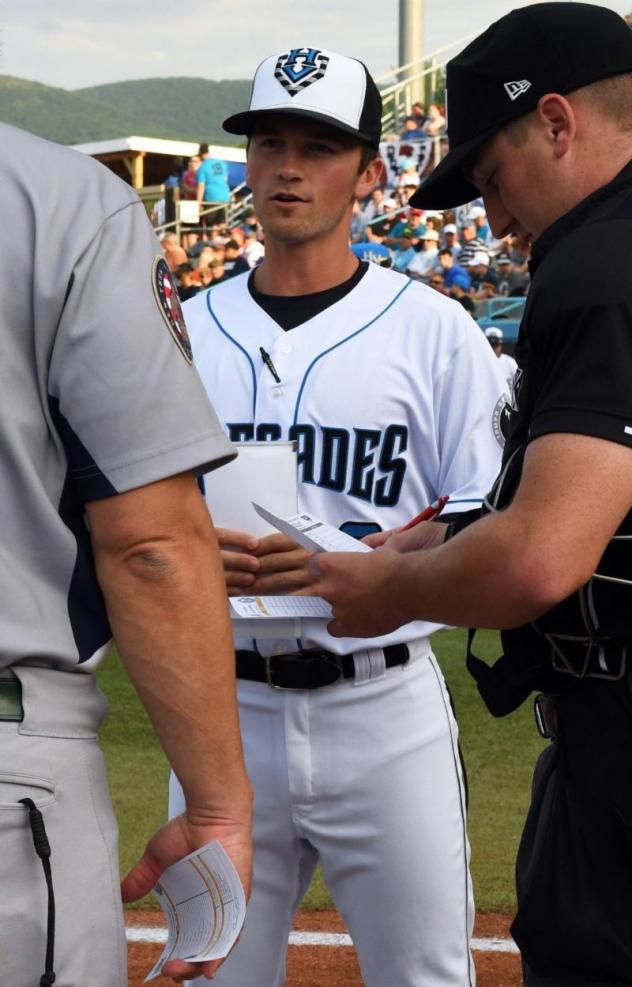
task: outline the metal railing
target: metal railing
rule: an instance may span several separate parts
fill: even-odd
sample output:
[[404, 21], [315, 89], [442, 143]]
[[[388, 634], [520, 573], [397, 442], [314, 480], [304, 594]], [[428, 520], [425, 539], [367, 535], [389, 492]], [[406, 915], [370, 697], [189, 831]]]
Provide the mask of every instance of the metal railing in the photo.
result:
[[518, 331], [526, 301], [526, 297], [508, 297], [504, 296], [489, 299], [477, 307], [476, 318], [477, 323], [483, 330], [497, 324], [503, 331], [504, 341], [515, 342], [518, 336]]
[[[250, 192], [243, 195], [238, 195], [247, 187], [244, 181], [232, 189], [231, 200], [227, 203], [206, 203], [204, 209], [199, 210], [199, 220], [218, 212], [221, 208], [225, 208], [225, 225], [230, 228], [238, 225], [252, 203], [252, 196]], [[200, 232], [201, 226], [194, 223], [183, 223], [178, 215], [176, 218], [154, 227], [154, 232], [159, 236], [172, 230], [179, 238], [182, 232]], [[146, 189], [138, 190], [141, 199], [148, 200], [161, 197], [166, 194], [166, 186], [153, 186], [152, 194], [148, 194]], [[160, 194], [158, 196], [154, 195], [157, 189]]]
[[[445, 66], [451, 55], [461, 48], [476, 35], [471, 34], [441, 48], [419, 60], [397, 67], [376, 78], [376, 83], [381, 92], [383, 103], [382, 128], [384, 133], [401, 129], [405, 117], [409, 115], [415, 99], [415, 91], [422, 82], [424, 89], [426, 80], [429, 80], [430, 101], [433, 101], [436, 95], [438, 74]], [[391, 79], [395, 80], [388, 84]]]

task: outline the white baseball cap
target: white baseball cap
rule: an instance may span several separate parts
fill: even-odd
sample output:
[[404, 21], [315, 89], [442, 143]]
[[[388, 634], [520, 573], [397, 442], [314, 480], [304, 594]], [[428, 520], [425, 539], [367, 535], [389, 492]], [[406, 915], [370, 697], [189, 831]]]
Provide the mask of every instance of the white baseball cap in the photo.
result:
[[452, 223], [448, 223], [443, 226], [442, 229], [443, 234], [457, 234], [457, 229], [456, 225]]
[[427, 240], [438, 241], [439, 237], [437, 231], [431, 228], [428, 228], [421, 238], [423, 240]]
[[482, 218], [486, 216], [486, 210], [481, 206], [477, 206], [475, 205], [470, 208], [468, 215], [469, 220], [475, 220], [478, 218]]
[[489, 266], [489, 262], [490, 263], [488, 254], [482, 251], [476, 251], [468, 262], [468, 266], [475, 266], [482, 265]]
[[491, 326], [484, 330], [485, 336], [489, 339], [496, 339], [502, 341], [503, 339], [503, 334], [502, 330], [496, 327]]
[[380, 141], [381, 129], [382, 100], [376, 85], [363, 63], [358, 60], [332, 52], [310, 47], [299, 47], [267, 57], [257, 68], [253, 82], [249, 109], [228, 117], [222, 125], [228, 133], [244, 135], [250, 134], [258, 117], [270, 113], [284, 113], [320, 121], [359, 138], [377, 149]]

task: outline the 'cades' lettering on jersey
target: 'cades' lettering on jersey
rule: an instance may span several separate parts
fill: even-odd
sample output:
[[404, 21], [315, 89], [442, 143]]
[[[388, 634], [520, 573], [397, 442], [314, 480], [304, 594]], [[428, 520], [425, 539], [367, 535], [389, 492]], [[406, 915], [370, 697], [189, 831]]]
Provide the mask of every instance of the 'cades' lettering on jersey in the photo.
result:
[[[289, 429], [287, 439], [296, 442], [299, 481], [346, 494], [382, 507], [394, 507], [399, 501], [407, 466], [404, 455], [408, 445], [408, 428], [403, 425], [391, 425], [384, 429], [347, 428], [298, 424]], [[227, 424], [229, 437], [233, 442], [254, 441], [276, 441], [283, 438], [281, 426], [276, 423], [249, 423], [237, 422]]]

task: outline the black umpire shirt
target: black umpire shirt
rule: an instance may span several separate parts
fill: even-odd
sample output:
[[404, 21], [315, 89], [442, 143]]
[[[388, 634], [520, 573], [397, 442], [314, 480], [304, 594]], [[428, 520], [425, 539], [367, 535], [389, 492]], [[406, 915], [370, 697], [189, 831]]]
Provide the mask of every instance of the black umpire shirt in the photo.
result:
[[[496, 506], [503, 507], [510, 503], [519, 481], [524, 453], [530, 441], [545, 434], [566, 432], [597, 437], [632, 446], [632, 161], [609, 184], [596, 191], [550, 226], [535, 242], [530, 266], [531, 284], [516, 350], [519, 367], [514, 386], [513, 406], [501, 475], [495, 486]], [[632, 641], [632, 591], [611, 583], [594, 583], [607, 602], [611, 632], [620, 639]], [[603, 559], [611, 574], [632, 580], [632, 542], [614, 541]], [[572, 632], [572, 617], [567, 607], [557, 630]], [[616, 534], [632, 534], [632, 510]], [[542, 629], [552, 630], [551, 622], [545, 618]], [[552, 617], [561, 615], [557, 607], [551, 613]]]

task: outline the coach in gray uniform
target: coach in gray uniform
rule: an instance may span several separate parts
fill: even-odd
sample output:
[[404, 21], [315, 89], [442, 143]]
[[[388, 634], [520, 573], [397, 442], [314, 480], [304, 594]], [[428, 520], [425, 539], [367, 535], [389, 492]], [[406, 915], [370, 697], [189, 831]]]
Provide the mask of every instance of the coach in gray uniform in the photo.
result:
[[[134, 192], [91, 159], [0, 124], [0, 213], [2, 217], [0, 285], [0, 510], [1, 526], [0, 581], [0, 983], [16, 987], [57, 984], [67, 987], [124, 987], [128, 982], [118, 874], [117, 837], [96, 733], [107, 706], [90, 674], [108, 649], [111, 634], [187, 795], [187, 811], [155, 835], [122, 887], [126, 899], [144, 895], [165, 867], [211, 839], [221, 838], [248, 889], [250, 862], [250, 792], [242, 762], [234, 694], [234, 663], [223, 581], [212, 528], [194, 476], [229, 461], [234, 455], [193, 369], [188, 338], [171, 278], [142, 206]], [[173, 961], [165, 970], [173, 975], [211, 974], [218, 964], [191, 965]]]

